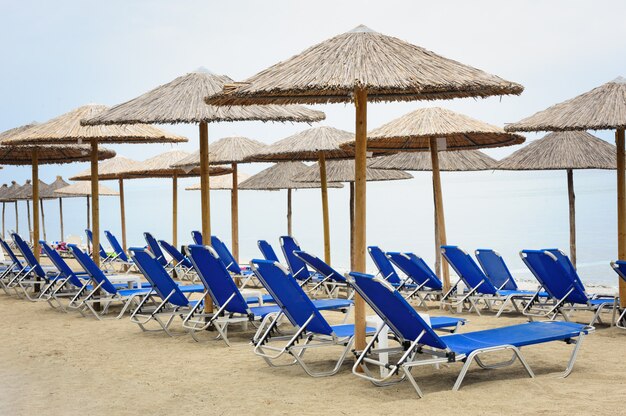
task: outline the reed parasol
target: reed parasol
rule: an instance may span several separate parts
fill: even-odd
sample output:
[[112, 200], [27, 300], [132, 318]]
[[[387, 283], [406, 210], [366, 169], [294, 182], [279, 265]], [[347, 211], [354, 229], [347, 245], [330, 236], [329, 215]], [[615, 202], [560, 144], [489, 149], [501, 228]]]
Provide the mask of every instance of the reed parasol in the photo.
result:
[[249, 157], [248, 160], [259, 162], [302, 161], [318, 161], [318, 167], [320, 174], [323, 228], [324, 244], [324, 257], [326, 263], [331, 264], [330, 232], [327, 189], [326, 164], [326, 159], [345, 159], [354, 157], [353, 149], [342, 150], [338, 145], [354, 137], [353, 133], [327, 126], [322, 126], [305, 130], [274, 143], [258, 153]]
[[[56, 194], [56, 190], [64, 187], [70, 185], [60, 176], [56, 176], [56, 179], [48, 186], [47, 191], [44, 196], [45, 199], [51, 199], [58, 198], [59, 202], [60, 228], [60, 240], [64, 242], [64, 225], [62, 196]], [[43, 206], [42, 208], [42, 219], [43, 217]]]
[[[355, 230], [354, 225], [354, 199], [355, 193], [354, 184], [355, 180], [354, 175], [354, 160], [331, 160], [326, 166], [326, 178], [330, 183], [341, 182], [348, 182], [350, 189], [349, 209], [350, 211], [350, 267], [354, 270], [354, 234]], [[385, 181], [411, 179], [411, 174], [397, 170], [385, 170], [372, 168], [372, 164], [377, 158], [373, 158], [368, 161], [368, 165], [366, 171], [366, 181]], [[314, 165], [307, 168], [306, 172], [293, 179], [299, 182], [319, 182], [323, 173], [319, 167]]]
[[[439, 148], [446, 150], [473, 149], [487, 147], [497, 147], [518, 144], [524, 142], [524, 137], [519, 135], [505, 132], [503, 129], [446, 109], [434, 107], [419, 109], [404, 115], [369, 132], [367, 142], [367, 149], [377, 151], [423, 151], [430, 150], [433, 179], [433, 190], [437, 232], [440, 245], [447, 245], [439, 160]], [[448, 264], [442, 263], [442, 276], [445, 290], [451, 289]], [[355, 146], [355, 141], [344, 143], [343, 147], [350, 147]]]
[[[55, 193], [62, 197], [86, 197], [87, 215], [87, 228], [90, 228], [90, 197], [92, 197], [92, 188], [90, 183], [84, 182], [77, 182], [56, 190]], [[101, 184], [98, 184], [98, 196], [119, 196], [119, 193]]]
[[[233, 254], [236, 260], [239, 261], [239, 238], [238, 194], [238, 183], [235, 179], [235, 177], [239, 178], [238, 169], [238, 164], [245, 162], [248, 157], [262, 150], [268, 146], [258, 141], [243, 137], [227, 137], [214, 142], [211, 146], [211, 150], [209, 158], [209, 164], [231, 164], [233, 173], [230, 177], [231, 183], [229, 188], [221, 188], [231, 190], [231, 237]], [[200, 167], [200, 153], [199, 151], [173, 165], [185, 168]], [[217, 189], [211, 182], [210, 189]]]
[[[287, 234], [292, 236], [292, 189], [307, 189], [318, 188], [322, 185], [319, 183], [309, 183], [296, 181], [292, 178], [298, 177], [305, 172], [308, 168], [304, 163], [297, 161], [292, 161], [288, 162], [280, 162], [254, 175], [240, 184], [239, 189], [244, 190], [256, 190], [275, 191], [287, 189]], [[340, 188], [343, 186], [337, 183], [329, 183], [327, 187]]]
[[[439, 170], [454, 172], [492, 170], [497, 161], [479, 150], [460, 150], [458, 151], [444, 151], [438, 153]], [[371, 164], [371, 168], [388, 169], [396, 169], [410, 171], [432, 171], [432, 160], [431, 155], [426, 152], [405, 152], [376, 158]], [[435, 210], [434, 221], [435, 227], [435, 273], [441, 277], [441, 257], [439, 229], [437, 218], [437, 211]]]
[[[223, 175], [212, 180], [210, 185], [212, 190], [233, 190], [233, 172], [229, 175]], [[239, 171], [237, 173], [237, 188], [244, 181], [251, 177], [252, 175]], [[201, 185], [202, 184], [198, 183], [191, 186], [185, 188], [185, 190], [192, 191], [198, 191], [201, 189]]]
[[[366, 176], [367, 102], [373, 102], [448, 99], [463, 97], [484, 97], [497, 95], [520, 94], [523, 90], [522, 86], [477, 69], [440, 56], [432, 52], [396, 38], [378, 33], [361, 25], [346, 33], [341, 34], [307, 49], [301, 53], [268, 68], [238, 84], [226, 86], [223, 93], [207, 99], [210, 104], [231, 105], [309, 103], [354, 103], [356, 124], [355, 169], [355, 261], [356, 271], [365, 272], [366, 262]], [[355, 349], [365, 348], [365, 305], [362, 298], [355, 296]]]
[[2, 203], [2, 237], [4, 240], [5, 236], [5, 217], [6, 203], [8, 202], [12, 202], [12, 200], [8, 199], [9, 195], [9, 188], [7, 184], [2, 184], [2, 186], [0, 186], [0, 200]]
[[[625, 140], [626, 118], [626, 78], [618, 77], [616, 79], [575, 97], [550, 107], [518, 122], [506, 125], [505, 129], [509, 131], [573, 131], [596, 130], [615, 130], [616, 150], [617, 184], [618, 257], [626, 260], [626, 173]], [[626, 307], [626, 282], [619, 278], [619, 286], [620, 304], [622, 308]]]
[[[41, 216], [41, 223], [44, 241], [48, 239], [46, 238], [45, 219], [43, 203], [44, 196], [48, 191], [48, 185], [44, 182], [40, 180], [38, 181], [39, 197], [35, 200], [33, 190], [35, 188], [31, 180], [27, 180], [20, 190], [16, 195], [18, 200], [23, 200], [26, 202], [27, 208], [29, 232], [29, 240], [32, 244], [33, 235], [32, 234], [30, 208], [30, 200], [33, 204], [33, 214], [35, 205], [39, 205]], [[37, 223], [39, 223], [39, 218], [36, 219]], [[34, 217], [32, 221], [35, 221]]]
[[16, 218], [15, 227], [15, 232], [19, 234], [19, 225], [18, 204], [16, 195], [21, 187], [16, 181], [12, 181], [10, 186], [8, 187], [7, 192], [4, 196], [4, 199], [9, 202], [14, 202], [15, 206], [15, 214]]
[[[8, 145], [30, 145], [69, 144], [87, 142], [91, 144], [91, 164], [92, 174], [91, 183], [93, 203], [92, 218], [93, 243], [96, 248], [100, 243], [99, 227], [98, 172], [98, 144], [103, 142], [107, 143], [158, 143], [165, 142], [169, 143], [186, 142], [186, 138], [168, 133], [155, 127], [143, 124], [112, 126], [84, 126], [80, 123], [82, 119], [91, 118], [105, 111], [107, 107], [101, 105], [91, 104], [80, 107], [46, 122], [17, 133], [2, 142]], [[93, 250], [93, 260], [99, 265], [100, 259], [98, 250]], [[38, 162], [35, 158], [33, 162], [33, 172]]]

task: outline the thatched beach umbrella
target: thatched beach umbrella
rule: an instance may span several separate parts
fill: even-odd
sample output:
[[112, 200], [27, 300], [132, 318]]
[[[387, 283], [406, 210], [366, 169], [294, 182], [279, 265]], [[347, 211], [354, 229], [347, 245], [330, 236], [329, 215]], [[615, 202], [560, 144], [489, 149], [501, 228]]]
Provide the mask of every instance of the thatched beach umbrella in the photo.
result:
[[[268, 68], [238, 84], [226, 87], [224, 93], [208, 99], [208, 103], [225, 105], [312, 103], [354, 103], [356, 124], [355, 171], [355, 261], [356, 271], [365, 272], [366, 262], [366, 215], [365, 208], [366, 172], [367, 102], [373, 102], [448, 99], [463, 97], [484, 97], [496, 95], [519, 94], [524, 90], [522, 86], [477, 69], [443, 57], [425, 49], [393, 37], [380, 34], [362, 25], [351, 31], [334, 37], [309, 48], [301, 53]], [[363, 300], [355, 296], [356, 349], [365, 348], [365, 305]]]
[[327, 126], [322, 126], [305, 130], [274, 143], [258, 153], [250, 157], [249, 161], [264, 162], [301, 161], [318, 161], [318, 167], [320, 174], [322, 210], [324, 245], [324, 257], [326, 263], [331, 264], [330, 233], [327, 190], [326, 159], [346, 159], [355, 157], [352, 149], [344, 150], [340, 149], [340, 144], [354, 137], [353, 133]]
[[[552, 106], [516, 123], [508, 124], [505, 128], [509, 131], [574, 131], [597, 130], [616, 130], [615, 136], [616, 144], [618, 235], [618, 257], [626, 260], [626, 171], [625, 140], [626, 118], [626, 78], [619, 77], [614, 80], [573, 98]], [[619, 278], [620, 307], [626, 307], [626, 282]]]
[[[339, 182], [348, 182], [350, 189], [349, 207], [350, 213], [350, 265], [352, 270], [355, 266], [354, 259], [354, 201], [355, 193], [354, 184], [355, 180], [354, 173], [354, 160], [332, 160], [327, 163], [325, 170], [325, 175], [327, 180], [332, 183]], [[372, 168], [372, 164], [377, 158], [368, 159], [368, 165], [366, 171], [366, 181], [385, 181], [411, 179], [411, 174], [397, 170], [385, 170]], [[299, 182], [320, 182], [323, 173], [319, 166], [314, 165], [307, 168], [305, 172], [293, 179]]]
[[[56, 190], [56, 194], [63, 197], [86, 197], [87, 217], [87, 228], [90, 228], [90, 197], [93, 197], [91, 184], [86, 182], [77, 182], [67, 186]], [[119, 193], [101, 184], [98, 184], [98, 196], [118, 196]], [[94, 246], [96, 247], [94, 240]]]
[[495, 169], [500, 170], [566, 170], [567, 174], [570, 238], [570, 257], [575, 267], [576, 265], [575, 198], [573, 176], [573, 169], [616, 169], [616, 147], [584, 131], [567, 131], [565, 132], [553, 132], [540, 139], [536, 140], [505, 158], [496, 165]]
[[[211, 146], [211, 151], [209, 157], [209, 164], [231, 164], [233, 174], [229, 176], [231, 183], [229, 188], [221, 188], [231, 190], [231, 234], [233, 255], [238, 262], [239, 260], [239, 240], [238, 225], [239, 221], [238, 210], [238, 185], [239, 179], [238, 168], [238, 164], [245, 162], [248, 157], [261, 151], [268, 146], [258, 141], [243, 137], [227, 137], [214, 142]], [[173, 165], [182, 167], [187, 169], [200, 166], [200, 153], [199, 151]], [[219, 189], [214, 187], [212, 181], [209, 189]], [[223, 182], [228, 178], [224, 177]]]
[[9, 194], [9, 188], [7, 184], [2, 184], [2, 186], [0, 186], [0, 200], [2, 203], [2, 237], [4, 240], [5, 236], [5, 217], [6, 203], [9, 202], [13, 202], [11, 201], [13, 200], [9, 199], [10, 192]]
[[[374, 151], [430, 151], [433, 176], [433, 187], [436, 222], [440, 245], [446, 245], [445, 219], [441, 186], [438, 148], [450, 150], [471, 149], [487, 147], [497, 147], [518, 144], [524, 142], [524, 137], [516, 134], [506, 133], [503, 129], [446, 109], [438, 108], [424, 108], [416, 110], [383, 125], [369, 132], [367, 140], [367, 149]], [[448, 268], [445, 264], [442, 268], [442, 275], [445, 291], [451, 287]], [[347, 147], [355, 146], [356, 142], [352, 141], [343, 145]]]
[[[438, 153], [439, 171], [459, 172], [491, 170], [496, 165], [497, 161], [479, 150], [460, 150], [458, 151], [443, 151]], [[431, 154], [424, 152], [404, 152], [392, 155], [375, 158], [370, 165], [372, 168], [387, 169], [397, 169], [405, 171], [432, 171], [432, 159]], [[441, 257], [439, 229], [437, 217], [437, 210], [435, 210], [435, 234], [435, 273], [441, 277]], [[433, 188], [433, 195], [436, 193]]]
[[[92, 226], [94, 247], [98, 247], [100, 240], [98, 186], [98, 144], [103, 142], [108, 143], [165, 143], [186, 142], [186, 138], [169, 133], [149, 125], [142, 124], [114, 126], [84, 126], [80, 123], [82, 119], [91, 118], [105, 111], [107, 107], [101, 105], [91, 104], [80, 107], [46, 122], [32, 127], [24, 131], [17, 133], [3, 141], [3, 144], [12, 145], [25, 145], [68, 144], [89, 142], [91, 146], [91, 164], [92, 174], [91, 183], [93, 203]], [[98, 250], [94, 250], [93, 259], [99, 265], [100, 260]], [[33, 166], [37, 166], [37, 160], [33, 160]]]
[[[63, 202], [62, 204], [63, 196], [56, 194], [56, 190], [70, 185], [60, 176], [56, 176], [56, 180], [49, 184], [46, 192], [44, 196], [45, 199], [51, 199], [58, 198], [59, 202], [60, 228], [60, 240], [64, 242], [64, 230], [63, 207]], [[42, 218], [43, 216], [43, 207], [42, 209]]]
[[[303, 162], [296, 161], [290, 162], [280, 162], [254, 175], [240, 184], [239, 189], [244, 190], [256, 190], [275, 191], [285, 189], [287, 190], [287, 234], [292, 236], [292, 189], [306, 189], [319, 188], [322, 184], [316, 183], [296, 182], [293, 178], [298, 177], [305, 172], [308, 168]], [[327, 187], [338, 188], [343, 187], [340, 183], [329, 183]]]
[[[233, 190], [233, 178], [234, 172], [229, 175], [223, 175], [212, 179], [210, 184], [211, 190]], [[237, 189], [240, 184], [252, 176], [252, 175], [239, 171], [237, 173]], [[192, 191], [198, 191], [201, 189], [201, 185], [202, 184], [198, 183], [191, 186], [185, 188], [185, 190]]]
[[[32, 243], [33, 236], [31, 232], [32, 228], [31, 227], [30, 202], [31, 200], [33, 204], [33, 212], [36, 206], [39, 206], [44, 241], [46, 240], [45, 217], [43, 206], [43, 197], [48, 191], [48, 185], [44, 182], [38, 179], [38, 185], [39, 193], [38, 198], [35, 198], [33, 191], [35, 187], [31, 180], [27, 180], [20, 190], [17, 194], [17, 199], [26, 201], [27, 207], [29, 232], [29, 239]], [[39, 216], [36, 220], [33, 215], [33, 221], [39, 223]]]
[[[135, 168], [140, 162], [120, 156], [116, 157], [98, 164], [98, 178], [100, 181], [109, 180], [117, 180], [119, 188], [120, 212], [122, 239], [122, 246], [124, 251], [127, 252], [126, 222], [125, 221], [125, 204], [124, 179], [131, 177], [125, 173]], [[85, 180], [91, 180], [91, 170], [89, 169], [69, 178], [72, 180], [78, 181]]]
[[18, 204], [16, 195], [21, 187], [16, 181], [12, 181], [10, 186], [9, 186], [5, 195], [4, 194], [4, 199], [9, 202], [14, 202], [15, 206], [15, 232], [19, 234], [19, 225]]

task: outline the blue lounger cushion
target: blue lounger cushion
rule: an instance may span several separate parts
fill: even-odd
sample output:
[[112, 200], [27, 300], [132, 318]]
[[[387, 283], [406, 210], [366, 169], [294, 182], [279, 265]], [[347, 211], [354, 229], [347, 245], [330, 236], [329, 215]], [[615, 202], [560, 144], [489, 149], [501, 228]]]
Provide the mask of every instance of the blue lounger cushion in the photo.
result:
[[[354, 324], [342, 324], [340, 325], [331, 325], [331, 329], [332, 328], [335, 335], [340, 338], [343, 337], [350, 337], [354, 336], [355, 328]], [[375, 332], [377, 328], [366, 327], [366, 333], [371, 334]]]
[[[245, 297], [246, 303], [250, 304], [254, 304], [258, 303], [259, 300], [258, 297], [247, 297], [246, 299]], [[263, 303], [270, 303], [274, 301], [271, 295], [263, 295], [261, 296]]]
[[430, 324], [433, 329], [440, 329], [452, 327], [456, 327], [458, 325], [463, 325], [467, 322], [464, 318], [459, 318], [443, 316], [430, 316]]

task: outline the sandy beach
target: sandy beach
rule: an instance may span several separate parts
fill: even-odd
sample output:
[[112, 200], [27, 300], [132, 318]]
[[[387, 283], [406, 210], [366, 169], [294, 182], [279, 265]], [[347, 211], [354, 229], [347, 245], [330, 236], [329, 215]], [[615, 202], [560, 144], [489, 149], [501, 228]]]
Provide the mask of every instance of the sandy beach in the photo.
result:
[[[408, 382], [381, 389], [351, 375], [349, 363], [337, 376], [316, 379], [308, 376], [298, 367], [271, 369], [253, 353], [249, 341], [252, 331], [232, 331], [232, 347], [208, 338], [206, 342], [196, 343], [177, 326], [179, 336], [170, 339], [163, 333], [143, 333], [125, 317], [120, 320], [96, 321], [75, 313], [65, 314], [53, 310], [45, 303], [32, 303], [2, 295], [0, 299], [0, 314], [4, 319], [0, 328], [2, 364], [0, 368], [0, 415], [46, 415], [203, 414], [212, 415], [244, 413], [251, 415], [284, 414], [380, 414], [384, 412], [403, 414], [426, 412], [430, 415], [459, 414], [519, 414], [618, 415], [626, 387], [626, 331], [599, 325], [596, 332], [586, 338], [573, 373], [566, 379], [555, 378], [555, 374], [563, 370], [572, 348], [560, 342], [524, 349], [523, 353], [538, 377], [529, 379], [519, 364], [506, 369], [488, 371], [473, 367], [459, 392], [450, 391], [461, 365], [438, 369], [422, 368], [415, 374], [426, 396], [419, 400]], [[470, 321], [461, 331], [471, 331], [524, 322], [524, 317], [511, 315], [497, 319], [489, 314], [481, 316], [461, 314]], [[309, 359], [331, 360], [337, 351], [321, 350], [310, 355]], [[331, 321], [339, 322], [340, 314], [326, 313]], [[432, 308], [430, 314], [442, 314], [438, 309]], [[580, 314], [578, 318], [585, 321], [589, 314]]]

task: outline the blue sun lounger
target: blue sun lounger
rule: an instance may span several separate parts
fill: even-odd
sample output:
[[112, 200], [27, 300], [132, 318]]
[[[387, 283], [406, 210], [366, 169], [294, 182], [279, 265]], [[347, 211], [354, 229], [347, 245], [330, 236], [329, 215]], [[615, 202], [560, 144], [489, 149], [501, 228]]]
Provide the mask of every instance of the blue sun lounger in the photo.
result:
[[441, 246], [442, 254], [458, 275], [460, 279], [467, 287], [467, 292], [459, 295], [460, 299], [455, 298], [458, 281], [453, 287], [442, 299], [442, 306], [452, 307], [469, 303], [469, 310], [473, 310], [480, 315], [477, 302], [483, 302], [487, 309], [491, 311], [494, 304], [500, 303], [501, 305], [497, 312], [496, 317], [500, 316], [510, 304], [516, 312], [522, 313], [520, 306], [527, 303], [537, 295], [537, 299], [548, 297], [546, 292], [519, 290], [499, 290], [484, 273], [469, 254], [457, 246]]
[[409, 252], [405, 253], [397, 252], [387, 252], [386, 255], [390, 261], [402, 271], [408, 278], [414, 282], [415, 288], [404, 297], [411, 298], [415, 296], [419, 299], [421, 305], [428, 308], [425, 302], [428, 298], [434, 300], [442, 296], [443, 285], [441, 281], [421, 257]]
[[[560, 376], [566, 377], [571, 373], [584, 336], [593, 331], [593, 327], [567, 322], [533, 322], [479, 331], [439, 336], [391, 285], [378, 277], [354, 272], [349, 274], [355, 289], [391, 330], [399, 346], [382, 350], [376, 349], [376, 342], [384, 326], [371, 338], [364, 350], [358, 352], [358, 358], [353, 367], [353, 374], [370, 381], [379, 386], [391, 385], [408, 379], [420, 398], [424, 396], [416, 381], [414, 368], [423, 365], [464, 363], [452, 390], [459, 389], [468, 370], [474, 360], [482, 369], [493, 369], [512, 365], [518, 359], [530, 377], [534, 377], [534, 373], [523, 357], [520, 350], [523, 347], [555, 341], [562, 341], [569, 344], [575, 344], [566, 369]], [[481, 356], [489, 353], [508, 351], [514, 353], [511, 359], [500, 363], [488, 364], [481, 360]], [[386, 368], [389, 372], [383, 376], [377, 376], [370, 366]], [[394, 359], [392, 364], [380, 360], [380, 356], [383, 352]]]
[[194, 282], [197, 278], [197, 277], [193, 269], [193, 265], [187, 256], [183, 255], [178, 249], [163, 239], [158, 241], [161, 246], [173, 260], [172, 264], [177, 277], [182, 280], [186, 279]]
[[199, 245], [203, 245], [203, 238], [201, 232], [199, 231], [193, 230], [195, 231], [191, 231], [192, 240], [193, 240], [195, 244]]
[[147, 248], [151, 251], [155, 258], [168, 272], [173, 270], [172, 260], [168, 260], [163, 252], [156, 239], [150, 232], [143, 232], [144, 238], [147, 244]]
[[[619, 260], [614, 262], [611, 262], [611, 266], [619, 276], [623, 280], [626, 282], [626, 261]], [[615, 321], [616, 326], [622, 329], [626, 329], [626, 309], [624, 309], [620, 315]]]
[[510, 271], [501, 255], [494, 250], [490, 249], [475, 249], [475, 255], [482, 269], [487, 277], [498, 290], [517, 290], [519, 289]]
[[25, 260], [28, 267], [23, 270], [23, 272], [11, 281], [8, 286], [13, 288], [18, 296], [24, 295], [29, 300], [33, 302], [39, 300], [42, 290], [58, 278], [58, 273], [56, 273], [49, 267], [44, 268], [40, 264], [29, 246], [17, 233], [13, 233], [12, 237], [17, 248]]
[[[122, 307], [120, 312], [115, 318], [120, 319], [124, 314], [132, 305], [137, 304], [146, 296], [152, 292], [152, 288], [124, 289], [119, 289], [113, 284], [109, 280], [107, 276], [94, 262], [91, 257], [84, 252], [75, 244], [68, 244], [69, 249], [77, 261], [87, 273], [95, 286], [84, 296], [69, 303], [68, 308], [75, 309], [85, 316], [85, 311], [90, 311], [100, 321], [108, 312], [111, 305], [118, 302]], [[96, 302], [102, 305], [102, 311], [97, 311], [95, 307]]]
[[606, 310], [611, 310], [613, 314], [613, 323], [618, 307], [618, 299], [614, 297], [592, 297], [587, 294], [582, 283], [569, 259], [561, 251], [554, 249], [542, 250], [522, 250], [519, 255], [540, 283], [542, 287], [550, 296], [554, 300], [554, 304], [544, 305], [538, 304], [536, 298], [532, 298], [524, 309], [523, 313], [530, 318], [548, 318], [553, 320], [560, 316], [569, 321], [567, 311], [590, 311], [594, 313], [589, 325], [592, 325], [597, 322], [602, 322], [600, 314]]
[[156, 331], [145, 327], [149, 322], [153, 321], [158, 323], [160, 327], [157, 331], [161, 330], [170, 336], [174, 336], [169, 329], [176, 316], [183, 318], [200, 300], [191, 300], [187, 297], [195, 293], [203, 293], [205, 288], [201, 285], [178, 285], [171, 277], [167, 271], [151, 252], [142, 247], [129, 248], [133, 260], [146, 279], [151, 283], [154, 291], [142, 299], [131, 315], [131, 322], [135, 323], [145, 332]]
[[302, 251], [296, 239], [290, 236], [281, 236], [279, 240], [284, 257], [291, 275], [297, 280], [300, 286], [304, 287], [310, 283], [315, 284], [319, 283], [323, 278], [322, 276], [309, 270], [306, 263], [294, 254], [295, 251]]
[[3, 270], [0, 276], [0, 285], [7, 295], [11, 295], [10, 290], [14, 279], [19, 278], [21, 274], [26, 272], [29, 270], [29, 266], [23, 263], [15, 254], [9, 245], [5, 240], [0, 238], [0, 244], [6, 253], [10, 257], [11, 264]]
[[[323, 277], [322, 280], [315, 284], [307, 293], [316, 294], [320, 289], [324, 289], [325, 293], [330, 297], [337, 297], [339, 289], [343, 288], [347, 289], [347, 292], [351, 292], [350, 288], [344, 276], [318, 257], [303, 251], [294, 251], [293, 254], [299, 258]], [[348, 293], [348, 299], [351, 299], [350, 293]]]
[[119, 264], [127, 269], [126, 272], [129, 272], [132, 268], [136, 268], [134, 263], [128, 256], [124, 251], [117, 238], [109, 231], [105, 229], [104, 233], [110, 245], [114, 252], [114, 254], [110, 256], [108, 262], [112, 264]]
[[261, 252], [265, 260], [279, 262], [279, 260], [273, 248], [270, 244], [270, 243], [265, 240], [258, 240], [257, 244], [259, 249]]
[[246, 284], [254, 274], [249, 270], [247, 266], [242, 268], [224, 242], [218, 237], [213, 235], [211, 238], [211, 244], [213, 248], [220, 258], [224, 263], [226, 267], [232, 274], [236, 276], [243, 277], [244, 281], [242, 282], [241, 287], [245, 287]]
[[[112, 266], [108, 263], [113, 259], [104, 249], [101, 243], [99, 245], [99, 252], [101, 264], [101, 268], [108, 269]], [[86, 236], [91, 245], [92, 252], [88, 254], [92, 257], [94, 248], [93, 245], [93, 232], [89, 229], [85, 229]]]
[[[289, 365], [297, 363], [303, 368], [306, 373], [314, 377], [329, 376], [337, 373], [351, 349], [354, 339], [354, 324], [330, 325], [289, 272], [278, 263], [265, 260], [251, 260], [251, 266], [255, 273], [280, 307], [282, 312], [296, 329], [295, 334], [284, 337], [274, 337], [273, 332], [276, 328], [277, 320], [274, 320], [254, 343], [254, 353], [261, 357], [271, 366], [281, 366], [275, 362], [283, 357], [290, 357]], [[312, 369], [304, 360], [303, 356], [309, 348], [341, 346], [343, 349], [334, 366], [330, 369], [321, 371]], [[275, 346], [271, 342], [280, 340], [286, 341], [281, 347]], [[367, 327], [367, 333], [373, 333], [375, 329]]]

